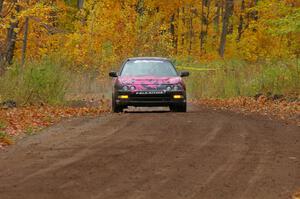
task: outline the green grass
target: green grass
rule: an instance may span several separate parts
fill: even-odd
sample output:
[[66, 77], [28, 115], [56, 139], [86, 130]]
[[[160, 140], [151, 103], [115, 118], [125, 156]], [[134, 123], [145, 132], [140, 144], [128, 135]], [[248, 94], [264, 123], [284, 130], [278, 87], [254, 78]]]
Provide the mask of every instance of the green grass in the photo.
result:
[[281, 60], [256, 63], [249, 63], [237, 60], [225, 61], [219, 61], [207, 63], [181, 63], [179, 70], [183, 66], [190, 69], [191, 75], [187, 80], [190, 98], [227, 98], [239, 96], [253, 96], [260, 93], [263, 94], [275, 94], [289, 96], [294, 96], [298, 97], [300, 92], [300, 59], [297, 60]]
[[[253, 96], [257, 94], [275, 94], [299, 97], [300, 89], [300, 59], [286, 60], [273, 60], [256, 63], [248, 63], [244, 61], [238, 60], [203, 62], [198, 62], [194, 59], [188, 58], [184, 60], [174, 60], [179, 70], [187, 70], [191, 72], [191, 76], [187, 80], [189, 98], [227, 98], [239, 96]], [[84, 97], [90, 93], [109, 96], [111, 91], [109, 84], [104, 83], [105, 78], [99, 79], [99, 71], [81, 72], [75, 72], [70, 70], [72, 64], [60, 59], [47, 58], [37, 62], [28, 63], [25, 68], [15, 65], [9, 68], [5, 75], [0, 77], [0, 101], [13, 100], [19, 105], [42, 104], [40, 103], [55, 105], [65, 104], [65, 100], [70, 96], [76, 96], [81, 95]]]
[[18, 65], [15, 65], [9, 68], [7, 72], [0, 78], [0, 99], [3, 101], [12, 100], [16, 101], [18, 105], [37, 104], [45, 103], [48, 104], [59, 104], [63, 103], [65, 94], [67, 89], [68, 79], [68, 74], [61, 63], [52, 59], [44, 59], [43, 61], [30, 63], [25, 67], [23, 68]]
[[27, 127], [24, 133], [25, 133], [25, 134], [30, 136], [31, 135], [35, 135], [35, 128], [33, 127]]
[[0, 120], [0, 130], [6, 128], [6, 123]]
[[8, 134], [6, 132], [2, 131], [0, 131], [0, 138], [2, 139], [8, 137]]

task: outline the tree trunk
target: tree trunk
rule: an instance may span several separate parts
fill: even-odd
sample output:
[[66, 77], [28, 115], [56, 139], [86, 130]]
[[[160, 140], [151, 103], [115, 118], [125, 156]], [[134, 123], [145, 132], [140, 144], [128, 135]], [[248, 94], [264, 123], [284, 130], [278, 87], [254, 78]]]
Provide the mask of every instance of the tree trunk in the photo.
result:
[[[259, 11], [255, 10], [251, 12], [250, 13], [251, 20], [252, 19], [254, 20], [257, 21], [259, 17], [258, 16], [258, 12]], [[254, 1], [253, 4], [254, 2], [254, 7], [257, 6], [259, 0], [254, 0]]]
[[[201, 17], [201, 25], [200, 42], [200, 48], [201, 52], [205, 51], [204, 47], [205, 41], [207, 37], [208, 33], [209, 20], [210, 10], [210, 5], [211, 1], [209, 0], [202, 0], [202, 4], [201, 11], [202, 12]], [[205, 13], [205, 9], [206, 7], [206, 11]]]
[[225, 7], [225, 12], [223, 17], [222, 30], [220, 43], [219, 50], [219, 54], [223, 59], [225, 52], [226, 39], [228, 32], [229, 24], [229, 20], [232, 12], [233, 6], [233, 0], [226, 0]]
[[[22, 54], [21, 62], [21, 66], [24, 67], [26, 60], [26, 56], [27, 46], [28, 40], [29, 24], [29, 19], [28, 15], [25, 19], [24, 30], [23, 39]], [[27, 4], [29, 5], [29, 0], [27, 0]]]
[[173, 14], [170, 19], [170, 33], [172, 37], [172, 42], [173, 46], [175, 49], [176, 51], [177, 47], [177, 38], [175, 32], [175, 14]]
[[238, 31], [238, 35], [236, 40], [238, 41], [236, 42], [239, 42], [241, 38], [243, 32], [244, 24], [244, 18], [243, 14], [244, 16], [245, 6], [245, 0], [242, 0], [241, 5], [240, 17], [239, 22]]
[[221, 15], [221, 4], [220, 0], [217, 0], [215, 5], [216, 9], [214, 20], [214, 24], [216, 33], [219, 33], [220, 15]]
[[84, 0], [77, 0], [77, 7], [78, 9], [82, 9], [84, 4]]
[[22, 53], [22, 57], [21, 64], [23, 66], [25, 65], [26, 57], [27, 46], [28, 40], [29, 24], [29, 17], [26, 17], [25, 22], [24, 36], [23, 39]]
[[[7, 40], [6, 57], [6, 62], [11, 65], [13, 60], [15, 48], [17, 36], [17, 34], [15, 30], [18, 28], [19, 22], [16, 18], [15, 14], [12, 14], [12, 22], [10, 23], [10, 27], [8, 29], [7, 36]], [[16, 12], [16, 13], [20, 12], [20, 6], [18, 5], [17, 4], [15, 8]], [[15, 0], [15, 4], [17, 1]]]
[[[3, 61], [4, 57], [3, 50], [4, 50], [3, 48], [3, 44], [0, 40], [0, 76], [4, 71], [4, 66]], [[2, 17], [2, 13], [3, 5], [4, 0], [0, 0], [0, 21]]]
[[144, 14], [144, 0], [138, 0], [137, 4], [136, 5], [136, 9], [135, 7], [137, 14], [138, 12], [139, 16], [143, 16]]
[[205, 4], [205, 0], [202, 0], [201, 9], [201, 23], [200, 38], [200, 50], [201, 54], [203, 52], [204, 40], [205, 34], [204, 30], [205, 18], [204, 10]]
[[206, 17], [206, 24], [205, 35], [207, 38], [209, 26], [209, 22], [210, 8], [210, 0], [207, 0], [206, 3], [207, 10]]
[[193, 19], [194, 18], [190, 17], [189, 22], [189, 47], [188, 51], [189, 55], [191, 54], [192, 50], [193, 38], [194, 32], [193, 28], [194, 30], [193, 23]]
[[220, 0], [220, 12], [221, 20], [223, 20], [224, 12], [224, 0]]
[[181, 46], [184, 50], [185, 48], [185, 37], [186, 39], [185, 34], [186, 29], [185, 26], [186, 28], [185, 13], [185, 9], [183, 6], [181, 10], [182, 10], [182, 16], [181, 20], [183, 24], [183, 28], [184, 30], [182, 34], [181, 32]]
[[0, 18], [2, 15], [3, 4], [4, 0], [0, 0]]

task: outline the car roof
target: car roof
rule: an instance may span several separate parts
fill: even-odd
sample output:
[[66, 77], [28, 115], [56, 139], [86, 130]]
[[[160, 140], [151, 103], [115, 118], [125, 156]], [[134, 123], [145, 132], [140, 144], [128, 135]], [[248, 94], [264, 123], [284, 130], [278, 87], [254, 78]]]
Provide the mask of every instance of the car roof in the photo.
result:
[[130, 61], [139, 60], [159, 60], [168, 61], [172, 61], [170, 59], [161, 57], [134, 57], [126, 59]]

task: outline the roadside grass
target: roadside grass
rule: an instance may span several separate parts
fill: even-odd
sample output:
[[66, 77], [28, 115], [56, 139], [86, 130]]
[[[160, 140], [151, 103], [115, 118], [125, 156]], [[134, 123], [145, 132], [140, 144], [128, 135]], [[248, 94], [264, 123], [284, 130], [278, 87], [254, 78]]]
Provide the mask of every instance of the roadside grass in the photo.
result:
[[[22, 133], [28, 135], [34, 135], [37, 129], [49, 126], [63, 118], [78, 116], [98, 115], [108, 111], [108, 102], [106, 99], [110, 98], [111, 88], [110, 79], [101, 77], [101, 74], [96, 70], [75, 72], [70, 69], [70, 65], [59, 59], [46, 58], [39, 62], [28, 63], [25, 68], [15, 65], [9, 68], [5, 75], [0, 77], [0, 121], [0, 144], [8, 145], [13, 143], [10, 135], [14, 136]], [[191, 76], [187, 80], [188, 94], [190, 99], [224, 99], [233, 98], [238, 100], [235, 105], [246, 104], [241, 100], [237, 97], [244, 96], [255, 96], [259, 94], [267, 96], [282, 95], [286, 97], [292, 101], [299, 100], [300, 86], [300, 59], [288, 60], [274, 60], [255, 63], [249, 63], [240, 60], [236, 60], [205, 62], [197, 62], [191, 59], [181, 61], [176, 61], [176, 65], [180, 66], [178, 70], [183, 70], [187, 69], [191, 72]], [[17, 101], [17, 109], [1, 108], [1, 102], [5, 102], [10, 100]], [[219, 101], [215, 103], [227, 106], [225, 102], [220, 103]], [[265, 107], [257, 107], [264, 112]], [[251, 110], [256, 102], [251, 103]], [[298, 105], [292, 106], [295, 111]], [[6, 124], [5, 121], [15, 121]]]
[[28, 64], [24, 68], [17, 64], [10, 67], [4, 75], [0, 77], [0, 99], [4, 102], [8, 100], [13, 100], [19, 105], [48, 104], [56, 105], [64, 103], [64, 97], [66, 92], [69, 79], [68, 78], [68, 74], [62, 63], [58, 61], [51, 59], [45, 59], [39, 62], [33, 62]]
[[7, 125], [6, 124], [5, 122], [0, 120], [0, 130], [5, 129]]
[[[29, 62], [23, 67], [17, 64], [10, 67], [0, 79], [0, 148], [8, 145], [13, 144], [13, 138], [17, 137], [21, 134], [28, 135], [34, 135], [42, 129], [54, 124], [65, 118], [85, 116], [97, 116], [108, 111], [108, 103], [106, 99], [111, 88], [108, 79], [101, 78], [101, 73], [95, 69], [78, 71], [71, 68], [72, 64], [60, 58], [49, 57], [36, 62]], [[74, 105], [74, 101], [78, 103]]]
[[37, 129], [31, 126], [30, 126], [26, 128], [24, 132], [24, 134], [31, 136], [31, 135], [35, 135], [36, 133], [36, 131]]
[[10, 67], [3, 76], [0, 76], [0, 108], [3, 102], [7, 103], [9, 107], [12, 102], [16, 102], [17, 106], [45, 105], [45, 104], [54, 106], [61, 105], [63, 106], [68, 105], [68, 101], [79, 100], [101, 100], [110, 97], [111, 85], [108, 76], [102, 77], [104, 76], [103, 71], [100, 71], [94, 68], [90, 69], [82, 69], [81, 71], [72, 68], [72, 63], [57, 57], [48, 57], [36, 62], [30, 62], [24, 67], [19, 66], [21, 65], [16, 64]]
[[[260, 94], [267, 96], [274, 95], [280, 96], [283, 95], [289, 97], [291, 100], [299, 98], [300, 88], [300, 59], [295, 59], [293, 60], [276, 60], [253, 63], [249, 63], [240, 60], [220, 61], [205, 63], [198, 63], [193, 62], [191, 63], [177, 62], [177, 65], [184, 66], [190, 69], [191, 75], [187, 80], [189, 92], [189, 97], [194, 99], [205, 98], [229, 98], [241, 96], [253, 96]], [[180, 66], [179, 69], [183, 69]]]

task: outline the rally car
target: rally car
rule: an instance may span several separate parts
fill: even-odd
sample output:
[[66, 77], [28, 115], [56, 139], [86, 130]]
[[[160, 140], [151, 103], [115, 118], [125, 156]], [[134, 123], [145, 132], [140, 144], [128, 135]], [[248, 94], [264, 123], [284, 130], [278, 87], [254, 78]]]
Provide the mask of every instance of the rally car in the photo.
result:
[[183, 81], [182, 77], [186, 77], [189, 76], [189, 72], [185, 71], [181, 72], [177, 72], [174, 66], [170, 60], [165, 58], [149, 57], [140, 57], [136, 58], [129, 58], [123, 63], [119, 72], [113, 71], [109, 73], [109, 76], [114, 78], [113, 82], [112, 103], [112, 112], [121, 112], [130, 106], [139, 107], [152, 107], [156, 106], [161, 107], [169, 107], [171, 111], [178, 112], [186, 112], [187, 110], [186, 87]]

